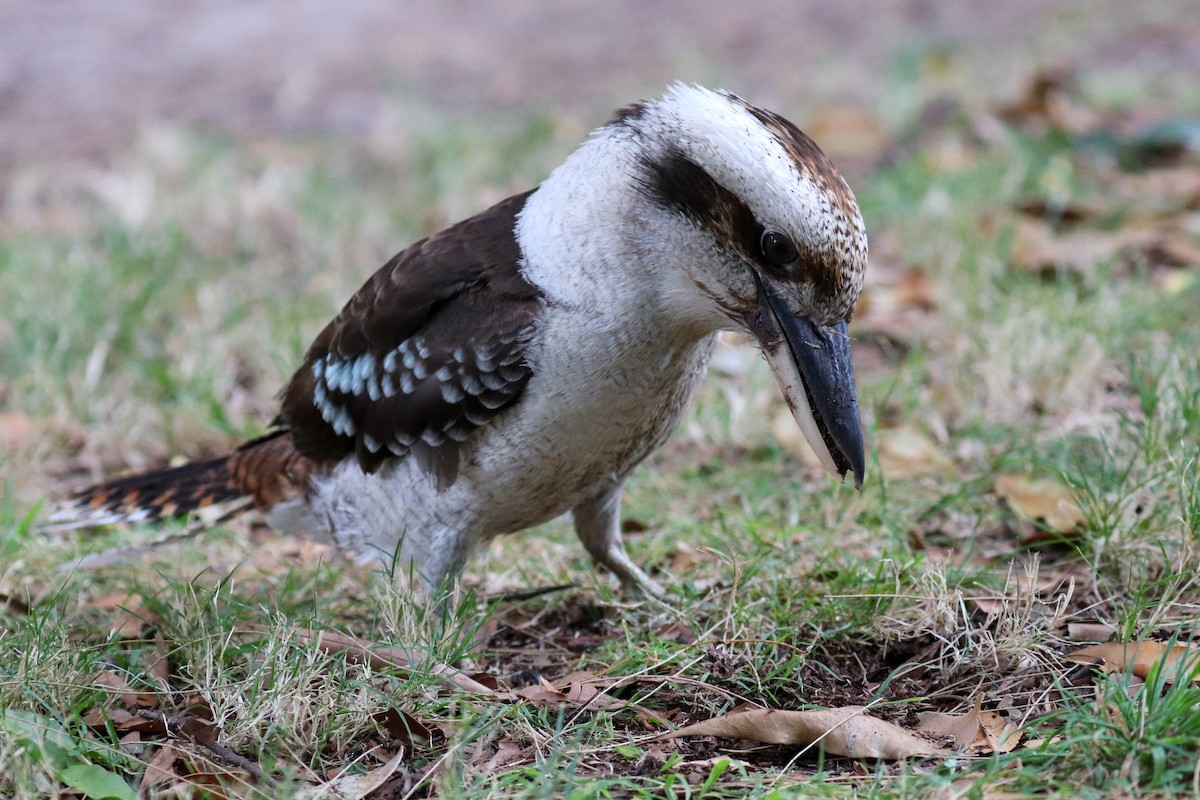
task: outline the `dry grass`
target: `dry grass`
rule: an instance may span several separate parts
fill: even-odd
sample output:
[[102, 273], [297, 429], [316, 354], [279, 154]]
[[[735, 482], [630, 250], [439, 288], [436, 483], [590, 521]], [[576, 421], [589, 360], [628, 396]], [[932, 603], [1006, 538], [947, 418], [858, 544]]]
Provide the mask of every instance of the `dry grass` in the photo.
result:
[[[1121, 638], [1192, 636], [1196, 607], [1200, 390], [1197, 264], [1171, 264], [1150, 250], [1049, 270], [1026, 267], [1012, 254], [1023, 201], [1053, 192], [1109, 204], [1096, 226], [1176, 225], [1194, 242], [1195, 205], [1157, 203], [1148, 223], [1145, 196], [1108, 191], [1129, 176], [1064, 137], [1008, 129], [981, 142], [969, 124], [951, 124], [856, 187], [875, 238], [871, 281], [855, 324], [863, 404], [875, 460], [862, 493], [831, 485], [778, 424], [781, 405], [761, 359], [736, 342], [724, 349], [688, 422], [631, 483], [626, 511], [632, 553], [672, 589], [669, 603], [628, 604], [588, 563], [562, 523], [500, 541], [483, 553], [454, 598], [430, 603], [326, 550], [240, 523], [133, 563], [73, 574], [55, 567], [84, 552], [153, 535], [138, 529], [61, 536], [36, 531], [37, 502], [102, 473], [218, 451], [262, 428], [272, 414], [272, 396], [322, 323], [372, 268], [414, 237], [538, 179], [582, 134], [544, 121], [485, 131], [429, 118], [389, 153], [363, 154], [329, 143], [245, 146], [154, 130], [107, 171], [32, 171], [16, 177], [5, 199], [0, 257], [0, 441], [2, 445], [0, 523], [0, 706], [11, 710], [0, 745], [0, 791], [17, 796], [61, 795], [68, 766], [87, 763], [138, 782], [169, 744], [180, 749], [160, 789], [226, 776], [234, 794], [273, 796], [378, 768], [402, 748], [404, 757], [377, 796], [621, 796], [766, 794], [771, 790], [888, 797], [971, 796], [998, 782], [1013, 790], [1115, 796], [1191, 791], [1183, 753], [1199, 744], [1190, 682], [1132, 690], [1129, 676], [1105, 679], [1098, 705], [1091, 672], [1064, 661], [1073, 622], [1108, 623]], [[780, 747], [706, 739], [651, 742], [653, 732], [722, 714], [744, 701], [782, 709], [855, 704], [907, 724], [918, 710], [966, 710], [977, 692], [1033, 739], [1059, 731], [1061, 738], [1010, 756], [876, 766]], [[122, 729], [112, 720], [137, 708], [212, 718], [221, 744], [270, 777], [252, 781], [200, 743]], [[1035, 476], [1064, 485], [1083, 523], [1056, 533], [999, 498], [999, 475]], [[317, 648], [300, 629], [341, 630], [407, 654], [403, 671]], [[510, 688], [493, 697], [450, 688], [435, 663], [500, 679]], [[589, 701], [516, 688], [540, 675], [564, 693], [571, 682], [601, 690]], [[61, 732], [59, 751], [14, 728], [16, 720]], [[503, 594], [571, 582], [581, 586], [519, 601]], [[1113, 692], [1139, 705], [1115, 723]], [[428, 729], [401, 736], [399, 711]]]

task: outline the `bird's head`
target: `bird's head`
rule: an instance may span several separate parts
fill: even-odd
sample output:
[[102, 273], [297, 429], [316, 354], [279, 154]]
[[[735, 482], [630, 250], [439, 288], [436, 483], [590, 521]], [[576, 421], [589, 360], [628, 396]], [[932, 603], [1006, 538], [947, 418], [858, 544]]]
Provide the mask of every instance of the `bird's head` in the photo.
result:
[[796, 421], [824, 467], [844, 477], [850, 470], [861, 487], [865, 459], [847, 325], [862, 286], [867, 259], [867, 236], [854, 196], [832, 163], [809, 137], [782, 117], [749, 104], [734, 95], [679, 84], [658, 100], [623, 108], [601, 132], [627, 142], [635, 160], [636, 185], [645, 202], [640, 213], [648, 217], [639, 234], [680, 268], [663, 286], [719, 328], [748, 331], [760, 344]]

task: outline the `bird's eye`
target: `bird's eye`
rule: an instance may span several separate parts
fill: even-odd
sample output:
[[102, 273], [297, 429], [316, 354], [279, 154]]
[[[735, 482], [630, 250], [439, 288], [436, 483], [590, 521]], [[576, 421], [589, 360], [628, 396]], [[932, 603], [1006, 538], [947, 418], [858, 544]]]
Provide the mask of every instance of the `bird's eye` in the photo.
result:
[[763, 233], [760, 242], [760, 247], [762, 255], [767, 261], [776, 266], [785, 266], [795, 261], [798, 257], [797, 248], [789, 237], [777, 231], [768, 230]]

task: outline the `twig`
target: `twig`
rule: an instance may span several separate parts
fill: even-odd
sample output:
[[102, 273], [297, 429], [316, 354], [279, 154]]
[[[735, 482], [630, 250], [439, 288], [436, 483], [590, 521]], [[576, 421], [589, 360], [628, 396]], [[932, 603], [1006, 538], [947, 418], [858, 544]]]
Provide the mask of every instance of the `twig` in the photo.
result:
[[[259, 765], [216, 741], [216, 727], [210, 722], [191, 715], [173, 716], [160, 711], [139, 708], [135, 713], [140, 717], [162, 723], [168, 734], [181, 738], [204, 748], [231, 765], [248, 773], [256, 780], [264, 779], [263, 770]], [[266, 776], [267, 783], [272, 786], [276, 783], [270, 776]]]

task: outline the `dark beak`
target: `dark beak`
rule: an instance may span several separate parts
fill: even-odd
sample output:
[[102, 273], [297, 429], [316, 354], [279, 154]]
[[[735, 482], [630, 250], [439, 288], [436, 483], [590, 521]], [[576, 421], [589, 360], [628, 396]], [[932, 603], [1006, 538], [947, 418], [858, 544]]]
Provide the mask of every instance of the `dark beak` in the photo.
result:
[[854, 471], [856, 488], [861, 488], [864, 476], [865, 454], [847, 326], [844, 321], [828, 328], [820, 328], [808, 319], [792, 313], [784, 302], [761, 277], [756, 275], [759, 296], [756, 309], [744, 317], [747, 326], [762, 348], [793, 415], [811, 447], [826, 468], [844, 478], [848, 471]]

